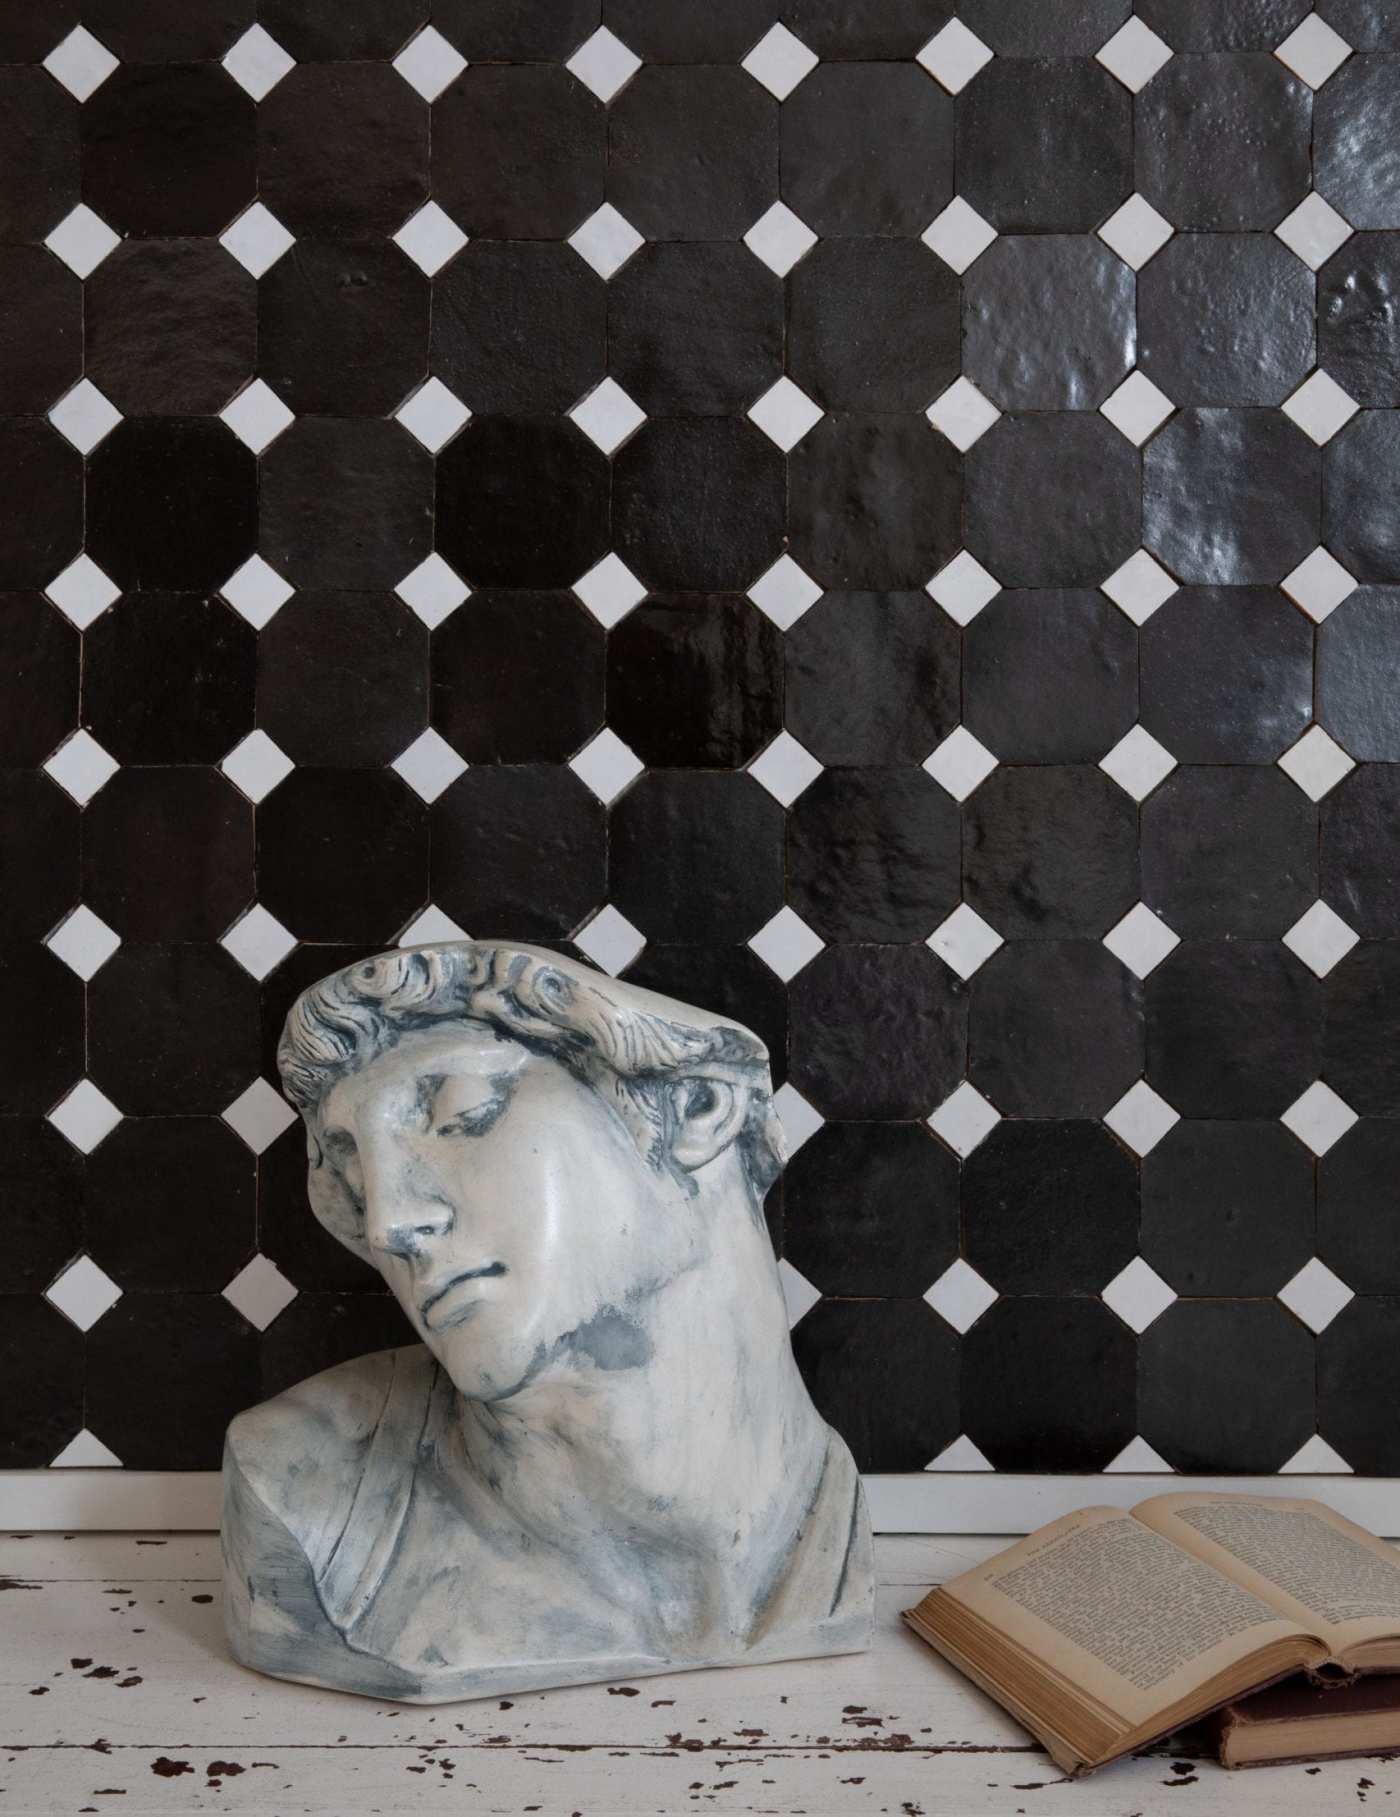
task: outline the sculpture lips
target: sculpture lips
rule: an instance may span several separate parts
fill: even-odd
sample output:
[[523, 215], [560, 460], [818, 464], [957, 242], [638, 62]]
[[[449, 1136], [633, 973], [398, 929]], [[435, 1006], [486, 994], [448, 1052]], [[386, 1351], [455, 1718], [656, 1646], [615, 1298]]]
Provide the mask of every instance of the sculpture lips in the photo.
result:
[[419, 1313], [425, 1324], [430, 1322], [430, 1315], [459, 1285], [476, 1279], [502, 1275], [507, 1271], [503, 1263], [494, 1262], [478, 1268], [462, 1271], [454, 1275], [438, 1286], [431, 1289], [419, 1302]]

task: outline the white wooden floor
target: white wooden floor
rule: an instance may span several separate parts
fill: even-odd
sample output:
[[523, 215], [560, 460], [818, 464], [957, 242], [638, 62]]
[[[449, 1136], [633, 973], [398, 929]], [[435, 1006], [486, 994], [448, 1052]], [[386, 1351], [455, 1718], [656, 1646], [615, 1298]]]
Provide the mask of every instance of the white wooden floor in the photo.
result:
[[1209, 1761], [1164, 1749], [1072, 1785], [1018, 1727], [903, 1629], [896, 1616], [929, 1584], [1000, 1548], [1001, 1540], [887, 1537], [877, 1542], [882, 1587], [878, 1644], [868, 1656], [647, 1679], [427, 1709], [383, 1703], [268, 1681], [231, 1664], [221, 1642], [218, 1540], [214, 1535], [36, 1535], [0, 1539], [0, 1812], [253, 1813], [543, 1813], [545, 1817], [619, 1817], [625, 1813], [891, 1813], [893, 1817], [1032, 1817], [1039, 1812], [1148, 1817], [1335, 1813], [1388, 1802], [1400, 1817], [1400, 1762], [1380, 1759], [1227, 1774]]

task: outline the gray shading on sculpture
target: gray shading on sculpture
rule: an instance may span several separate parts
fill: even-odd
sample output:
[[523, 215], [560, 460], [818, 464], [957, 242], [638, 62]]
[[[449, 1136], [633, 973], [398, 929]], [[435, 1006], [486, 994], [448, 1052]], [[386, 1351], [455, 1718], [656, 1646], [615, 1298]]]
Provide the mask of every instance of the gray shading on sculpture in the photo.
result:
[[341, 970], [301, 994], [288, 1016], [278, 1054], [284, 1089], [307, 1125], [310, 1203], [326, 1229], [382, 1273], [423, 1342], [343, 1362], [235, 1418], [225, 1444], [223, 1533], [228, 1637], [240, 1662], [278, 1677], [409, 1702], [434, 1702], [699, 1667], [849, 1652], [869, 1645], [873, 1599], [871, 1540], [860, 1480], [846, 1445], [815, 1411], [795, 1363], [762, 1201], [783, 1162], [765, 1047], [749, 1031], [538, 948], [466, 941], [394, 951]]

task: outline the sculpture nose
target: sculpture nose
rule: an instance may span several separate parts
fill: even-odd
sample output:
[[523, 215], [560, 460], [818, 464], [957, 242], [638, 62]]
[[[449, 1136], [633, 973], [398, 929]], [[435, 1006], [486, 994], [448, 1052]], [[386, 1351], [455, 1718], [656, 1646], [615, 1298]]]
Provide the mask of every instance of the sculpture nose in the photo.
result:
[[394, 1166], [368, 1166], [364, 1183], [367, 1237], [373, 1250], [405, 1259], [419, 1253], [424, 1244], [449, 1232], [454, 1222], [454, 1206], [428, 1181], [419, 1178], [411, 1164]]

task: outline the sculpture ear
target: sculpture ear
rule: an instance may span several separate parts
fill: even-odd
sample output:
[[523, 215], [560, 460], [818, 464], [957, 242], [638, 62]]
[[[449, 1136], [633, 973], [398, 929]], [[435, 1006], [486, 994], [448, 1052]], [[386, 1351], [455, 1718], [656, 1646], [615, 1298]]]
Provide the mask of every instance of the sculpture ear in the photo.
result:
[[671, 1088], [672, 1131], [670, 1150], [675, 1163], [688, 1171], [698, 1170], [729, 1147], [741, 1130], [747, 1117], [749, 1093], [745, 1087], [709, 1077], [695, 1076], [678, 1080]]

